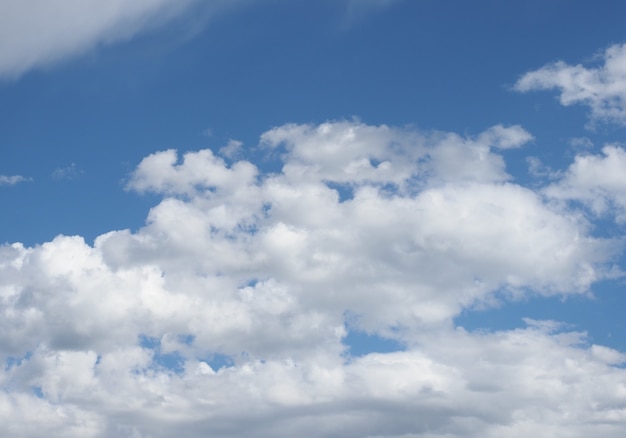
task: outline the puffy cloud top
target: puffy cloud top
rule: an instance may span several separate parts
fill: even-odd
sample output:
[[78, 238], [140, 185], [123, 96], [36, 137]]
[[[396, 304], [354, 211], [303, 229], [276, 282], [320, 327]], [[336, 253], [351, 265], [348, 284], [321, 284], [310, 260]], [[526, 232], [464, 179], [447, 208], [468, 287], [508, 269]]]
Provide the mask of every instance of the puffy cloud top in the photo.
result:
[[626, 168], [626, 151], [618, 145], [608, 145], [602, 148], [602, 154], [583, 154], [576, 156], [575, 160], [558, 182], [546, 188], [546, 193], [555, 198], [580, 201], [589, 207], [595, 214], [604, 214], [609, 213], [613, 214], [618, 222], [623, 223], [626, 219], [626, 180], [623, 175]]
[[[15, 243], [0, 247], [0, 354], [5, 365], [0, 372], [0, 413], [13, 421], [0, 423], [0, 432], [6, 435], [99, 437], [233, 436], [288, 437], [305, 431], [311, 437], [350, 436], [498, 437], [507, 436], [621, 436], [626, 423], [624, 355], [601, 345], [587, 345], [584, 334], [568, 332], [554, 322], [527, 321], [527, 328], [490, 333], [469, 333], [452, 322], [461, 311], [513, 296], [587, 294], [592, 283], [608, 276], [621, 241], [593, 237], [580, 214], [512, 181], [498, 150], [522, 145], [533, 137], [519, 126], [494, 126], [475, 137], [349, 122], [331, 122], [319, 125], [283, 125], [261, 135], [261, 144], [283, 158], [282, 170], [268, 174], [246, 160], [229, 164], [210, 150], [178, 154], [172, 149], [145, 157], [128, 180], [129, 190], [158, 192], [164, 199], [149, 212], [146, 226], [136, 232], [124, 230], [101, 234], [91, 246], [78, 236], [61, 236], [34, 248]], [[351, 357], [344, 344], [348, 331], [359, 330], [400, 341], [405, 351]], [[592, 162], [599, 166], [622, 153], [608, 148], [606, 157]], [[581, 175], [580, 157], [566, 175]]]
[[583, 104], [590, 107], [592, 120], [612, 122], [626, 125], [626, 44], [610, 46], [603, 54], [604, 65], [588, 68], [580, 64], [573, 66], [561, 61], [547, 65], [537, 70], [527, 73], [520, 78], [515, 87], [518, 91], [525, 92], [533, 90], [551, 89], [555, 88], [560, 90], [560, 101], [562, 105]]

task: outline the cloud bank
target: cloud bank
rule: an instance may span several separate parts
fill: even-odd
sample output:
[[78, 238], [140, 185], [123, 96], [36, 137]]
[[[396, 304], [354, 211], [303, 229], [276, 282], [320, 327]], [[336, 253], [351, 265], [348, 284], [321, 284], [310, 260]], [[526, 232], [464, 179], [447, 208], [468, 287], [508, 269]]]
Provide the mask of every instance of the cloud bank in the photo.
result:
[[[120, 230], [102, 234], [91, 246], [79, 236], [62, 236], [32, 248], [16, 243], [0, 247], [0, 387], [0, 415], [11, 420], [0, 424], [0, 434], [15, 436], [114, 437], [224, 436], [289, 437], [305, 433], [312, 437], [525, 437], [530, 436], [621, 437], [626, 426], [626, 357], [620, 352], [588, 342], [584, 333], [567, 331], [556, 322], [527, 320], [525, 328], [487, 333], [469, 332], [453, 323], [461, 311], [521, 297], [587, 294], [594, 282], [613, 275], [615, 257], [623, 250], [620, 239], [594, 237], [584, 212], [560, 202], [561, 198], [516, 184], [506, 170], [503, 150], [522, 146], [533, 138], [520, 126], [495, 126], [474, 137], [344, 121], [313, 125], [287, 124], [261, 134], [261, 148], [284, 163], [280, 171], [268, 174], [247, 160], [233, 162], [207, 149], [181, 155], [170, 149], [145, 157], [130, 176], [128, 190], [159, 193], [164, 199], [149, 211], [145, 226], [138, 231]], [[347, 332], [357, 330], [396, 340], [405, 347], [400, 351], [351, 357], [345, 342]], [[579, 158], [556, 184], [595, 190], [578, 177], [578, 186], [570, 182], [584, 158]], [[592, 162], [601, 166], [613, 152]]]

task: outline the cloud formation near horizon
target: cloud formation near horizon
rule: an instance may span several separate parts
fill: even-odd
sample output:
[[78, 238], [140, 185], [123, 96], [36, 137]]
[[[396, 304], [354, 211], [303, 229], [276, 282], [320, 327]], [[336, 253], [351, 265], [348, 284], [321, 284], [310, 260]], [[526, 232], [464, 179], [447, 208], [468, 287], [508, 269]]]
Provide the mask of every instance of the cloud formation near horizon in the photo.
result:
[[[261, 134], [262, 150], [281, 157], [283, 168], [272, 174], [243, 159], [232, 163], [209, 149], [179, 155], [174, 149], [145, 156], [129, 178], [128, 190], [157, 193], [163, 199], [149, 211], [145, 226], [138, 231], [118, 230], [103, 234], [90, 246], [79, 236], [62, 236], [32, 248], [16, 243], [0, 247], [0, 352], [5, 367], [0, 372], [0, 411], [12, 422], [0, 424], [0, 434], [19, 436], [97, 437], [240, 436], [291, 437], [305, 430], [310, 437], [415, 436], [425, 437], [622, 436], [626, 423], [626, 356], [608, 347], [590, 344], [582, 333], [568, 331], [556, 322], [527, 320], [525, 328], [474, 334], [454, 325], [459, 312], [515, 298], [588, 294], [593, 283], [615, 275], [615, 257], [624, 249], [621, 239], [595, 237], [583, 210], [564, 202], [563, 187], [574, 187], [578, 198], [595, 189], [577, 163], [587, 160], [597, 167], [625, 153], [618, 145], [601, 156], [580, 156], [553, 186], [536, 190], [520, 185], [507, 173], [503, 150], [522, 147], [534, 137], [520, 126], [496, 125], [473, 137], [340, 120], [317, 125], [287, 124]], [[404, 351], [351, 357], [344, 341], [349, 331], [362, 331], [399, 341]], [[601, 183], [606, 198], [621, 200], [621, 188]], [[228, 366], [218, 364], [216, 357], [229, 357]]]

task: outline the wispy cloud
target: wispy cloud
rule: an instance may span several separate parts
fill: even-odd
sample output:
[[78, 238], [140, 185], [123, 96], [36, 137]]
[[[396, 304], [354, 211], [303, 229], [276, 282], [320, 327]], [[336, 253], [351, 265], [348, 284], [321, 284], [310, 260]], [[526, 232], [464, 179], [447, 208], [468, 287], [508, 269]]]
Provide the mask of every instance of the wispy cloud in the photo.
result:
[[237, 157], [240, 155], [243, 144], [241, 141], [230, 139], [226, 145], [219, 149], [219, 154], [224, 157], [232, 159]]
[[83, 172], [75, 163], [71, 163], [70, 165], [63, 167], [56, 168], [51, 175], [53, 179], [58, 180], [71, 180], [79, 178], [83, 173]]
[[20, 175], [14, 175], [10, 176], [4, 175], [0, 175], [0, 186], [10, 186], [23, 182], [29, 181], [33, 180], [31, 178], [27, 178]]
[[242, 0], [228, 2], [221, 0], [215, 0], [203, 2], [199, 0], [109, 0], [105, 1], [95, 0], [5, 0], [0, 3], [0, 77], [16, 77], [33, 68], [40, 67], [86, 52], [96, 47], [130, 39], [145, 30], [161, 25], [181, 16], [195, 7], [202, 8], [203, 14], [209, 16], [219, 10], [241, 3]]
[[[109, 0], [105, 1], [95, 0], [5, 0], [0, 2], [0, 78], [15, 78], [32, 69], [46, 66], [87, 52], [99, 46], [129, 40], [145, 31], [165, 24], [182, 17], [193, 17], [193, 27], [196, 31], [209, 19], [228, 9], [262, 2], [258, 0]], [[346, 5], [346, 19], [352, 22], [400, 0], [344, 0], [340, 3]]]

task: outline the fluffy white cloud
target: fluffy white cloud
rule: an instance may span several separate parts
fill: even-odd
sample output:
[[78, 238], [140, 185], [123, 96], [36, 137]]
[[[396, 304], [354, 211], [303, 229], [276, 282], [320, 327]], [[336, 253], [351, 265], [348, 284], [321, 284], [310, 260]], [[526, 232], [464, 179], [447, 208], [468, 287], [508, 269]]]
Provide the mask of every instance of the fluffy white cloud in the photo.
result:
[[[460, 330], [443, 332], [422, 340], [420, 347], [404, 352], [369, 355], [346, 362], [320, 353], [305, 360], [255, 360], [216, 372], [204, 361], [187, 360], [184, 371], [178, 374], [150, 367], [150, 352], [140, 348], [130, 348], [98, 356], [93, 352], [36, 350], [28, 361], [8, 368], [4, 373], [14, 386], [0, 396], [0, 407], [4, 417], [13, 419], [0, 425], [0, 432], [23, 436], [57, 436], [166, 437], [176, 433], [193, 438], [210, 435], [229, 436], [288, 437], [305, 431], [311, 437], [411, 436], [416, 437], [484, 437], [567, 436], [584, 438], [594, 436], [621, 437], [626, 419], [626, 372], [613, 364], [625, 361], [617, 351], [594, 345], [580, 348], [584, 338], [578, 333], [548, 332], [540, 325], [518, 330], [491, 334], [470, 334]], [[28, 394], [34, 387], [44, 398]]]
[[623, 125], [626, 124], [626, 44], [610, 46], [603, 54], [604, 65], [588, 68], [580, 64], [573, 66], [561, 61], [547, 65], [537, 70], [527, 73], [520, 78], [515, 87], [518, 91], [525, 92], [533, 90], [551, 89], [555, 88], [560, 90], [560, 101], [562, 105], [583, 104], [590, 107], [592, 120], [615, 122]]
[[[262, 134], [261, 141], [268, 153], [282, 155], [282, 171], [267, 174], [246, 160], [229, 164], [209, 150], [185, 153], [180, 159], [173, 149], [149, 155], [139, 164], [129, 180], [128, 189], [161, 193], [165, 198], [149, 212], [146, 226], [136, 232], [111, 230], [89, 245], [80, 237], [61, 236], [30, 249], [18, 243], [0, 247], [0, 356], [5, 365], [0, 374], [0, 415], [14, 421], [0, 424], [0, 433], [21, 436], [95, 436], [101, 437], [244, 436], [275, 437], [301, 435], [303, 430], [311, 437], [412, 436], [428, 437], [619, 436], [626, 424], [626, 375], [623, 354], [603, 346], [587, 345], [583, 334], [561, 332], [555, 323], [529, 321], [526, 329], [486, 334], [468, 333], [452, 323], [461, 310], [520, 295], [586, 294], [593, 282], [606, 277], [621, 246], [619, 240], [594, 238], [580, 214], [545, 201], [542, 195], [512, 182], [498, 149], [520, 146], [533, 138], [519, 126], [496, 126], [473, 138], [352, 122], [338, 122], [319, 125], [284, 125]], [[407, 351], [350, 358], [343, 342], [349, 327], [399, 339]], [[233, 365], [219, 369], [218, 357], [231, 357]]]
[[576, 156], [575, 161], [562, 176], [559, 181], [546, 188], [545, 193], [552, 197], [560, 199], [580, 201], [590, 208], [597, 215], [608, 213], [614, 214], [617, 221], [623, 223], [626, 219], [626, 178], [624, 172], [626, 168], [626, 151], [618, 145], [608, 145], [602, 148], [602, 154], [584, 154]]

